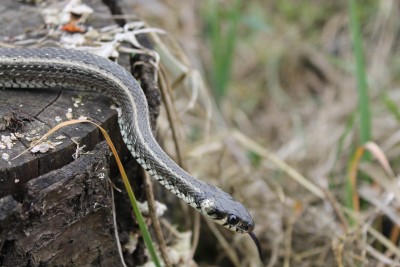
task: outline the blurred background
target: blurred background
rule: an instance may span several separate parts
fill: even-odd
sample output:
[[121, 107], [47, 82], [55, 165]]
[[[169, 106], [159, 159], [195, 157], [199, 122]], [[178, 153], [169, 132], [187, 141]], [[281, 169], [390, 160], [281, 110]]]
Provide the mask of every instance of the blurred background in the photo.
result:
[[[164, 202], [174, 201], [182, 205], [167, 204], [169, 212], [162, 223], [168, 247], [179, 237], [189, 242], [186, 251], [195, 250], [194, 261], [180, 266], [340, 266], [400, 266], [399, 232], [400, 218], [399, 162], [400, 146], [400, 104], [399, 2], [391, 0], [306, 1], [292, 0], [269, 1], [265, 0], [119, 0], [125, 18], [130, 21], [139, 19], [147, 24], [145, 30], [153, 33], [153, 40], [160, 59], [159, 79], [161, 88], [167, 88], [158, 125], [158, 139], [175, 160], [179, 158], [177, 151], [181, 151], [183, 167], [195, 176], [220, 187], [243, 203], [249, 210], [256, 223], [255, 233], [260, 241], [264, 257], [261, 264], [255, 245], [249, 236], [232, 233], [204, 218], [197, 219], [192, 210], [162, 189], [156, 198]], [[20, 21], [32, 26], [30, 30], [17, 24], [13, 14], [3, 17], [5, 36], [13, 36], [8, 41], [21, 41], [19, 45], [37, 45], [36, 30], [48, 39], [55, 33], [72, 43], [72, 36], [91, 39], [90, 45], [97, 45], [113, 55], [116, 49], [132, 52], [122, 45], [109, 48], [120, 29], [108, 26], [114, 23], [105, 4], [114, 0], [75, 0], [61, 1], [21, 0], [18, 9], [44, 18], [37, 22], [30, 22], [30, 16], [20, 16]], [[85, 24], [90, 30], [75, 27], [73, 18], [68, 17], [72, 30], [47, 18], [61, 14], [61, 10], [71, 16], [64, 6], [81, 2], [94, 9], [86, 13], [91, 15]], [[44, 9], [44, 2], [61, 2], [57, 9]], [[171, 124], [177, 129], [177, 138], [172, 135]], [[34, 2], [38, 8], [33, 12], [29, 9]], [[173, 114], [170, 121], [167, 116], [167, 109]], [[27, 36], [36, 38], [26, 43]]]
[[[191, 173], [221, 187], [244, 203], [248, 207], [256, 222], [255, 232], [262, 244], [265, 266], [400, 266], [398, 243], [399, 203], [400, 197], [397, 185], [399, 145], [400, 93], [398, 86], [400, 63], [398, 55], [399, 39], [399, 3], [395, 1], [303, 1], [291, 0], [271, 1], [249, 0], [160, 1], [147, 0], [128, 3], [150, 26], [166, 30], [168, 36], [161, 39], [174, 39], [182, 49], [174, 51], [187, 61], [185, 75], [170, 81], [174, 94], [174, 103], [181, 123], [185, 156]], [[200, 240], [196, 256], [197, 262], [225, 266], [259, 266], [255, 247], [250, 238], [224, 232], [219, 233], [228, 243], [224, 244], [213, 231], [206, 230]], [[168, 147], [168, 127], [160, 119], [160, 132]]]

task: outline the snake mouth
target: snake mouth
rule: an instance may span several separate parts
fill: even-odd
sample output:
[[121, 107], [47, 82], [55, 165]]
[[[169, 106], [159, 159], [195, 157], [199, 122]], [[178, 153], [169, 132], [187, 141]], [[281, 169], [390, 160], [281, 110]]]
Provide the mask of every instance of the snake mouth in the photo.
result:
[[229, 217], [228, 220], [223, 226], [227, 228], [232, 231], [243, 234], [243, 233], [247, 233], [251, 232], [254, 228], [254, 225], [246, 223], [247, 222], [241, 221], [236, 224], [229, 224]]
[[241, 233], [248, 233], [252, 231], [253, 229], [254, 228], [247, 225], [241, 225], [236, 227], [236, 232]]
[[247, 233], [253, 230], [254, 226], [252, 222], [247, 222], [239, 218], [235, 215], [229, 215], [225, 213], [212, 209], [208, 209], [207, 211], [206, 209], [206, 215], [212, 219], [213, 221], [222, 226], [232, 231], [239, 233]]

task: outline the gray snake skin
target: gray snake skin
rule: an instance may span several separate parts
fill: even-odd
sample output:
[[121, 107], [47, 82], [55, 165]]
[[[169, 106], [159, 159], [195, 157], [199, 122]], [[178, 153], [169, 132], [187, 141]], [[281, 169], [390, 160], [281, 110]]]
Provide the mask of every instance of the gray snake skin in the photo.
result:
[[57, 48], [0, 48], [0, 88], [66, 88], [81, 91], [95, 91], [110, 97], [118, 105], [121, 110], [118, 117], [118, 122], [123, 139], [129, 150], [141, 166], [167, 189], [203, 214], [209, 217], [217, 223], [233, 231], [252, 234], [254, 227], [253, 219], [245, 207], [231, 196], [215, 186], [206, 183], [193, 177], [181, 168], [163, 151], [154, 138], [150, 127], [147, 103], [145, 96], [137, 82], [125, 69], [110, 60], [88, 53], [76, 50]]

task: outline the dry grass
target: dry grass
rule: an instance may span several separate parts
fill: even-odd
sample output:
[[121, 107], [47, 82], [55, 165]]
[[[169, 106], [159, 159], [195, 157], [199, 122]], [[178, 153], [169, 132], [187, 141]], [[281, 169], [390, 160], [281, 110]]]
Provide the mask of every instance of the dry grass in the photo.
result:
[[[346, 183], [354, 152], [359, 146], [357, 120], [357, 94], [349, 31], [346, 1], [339, 3], [335, 1], [311, 1], [308, 5], [289, 0], [270, 3], [247, 0], [243, 10], [244, 18], [239, 29], [232, 78], [226, 98], [222, 101], [221, 110], [216, 109], [209, 91], [199, 82], [181, 82], [173, 88], [175, 93], [175, 106], [182, 121], [182, 131], [187, 138], [184, 155], [190, 156], [189, 165], [192, 173], [224, 188], [248, 206], [257, 224], [255, 232], [261, 240], [267, 258], [264, 264], [268, 266], [400, 266], [397, 226], [400, 222], [397, 177], [400, 134], [397, 112], [400, 95], [398, 89], [398, 23], [399, 7], [396, 1], [382, 1], [363, 8], [362, 27], [371, 103], [373, 140], [383, 152], [394, 169], [395, 177], [388, 176], [377, 161], [362, 162], [355, 174], [372, 177], [373, 183], [359, 178], [353, 196], [360, 195], [361, 207], [358, 211], [345, 205]], [[160, 18], [153, 9], [143, 9], [139, 11], [151, 25], [162, 26], [181, 43], [193, 66], [186, 74], [189, 81], [194, 69], [207, 73], [211, 55], [202, 32], [204, 23], [199, 15], [200, 4], [186, 1], [162, 1], [159, 8], [168, 14]], [[255, 248], [248, 237], [229, 234], [223, 230], [222, 235], [229, 240], [230, 248], [220, 249], [213, 264], [228, 264], [224, 260], [232, 249], [243, 266], [258, 266]], [[263, 21], [265, 28], [257, 28], [243, 22], [250, 18]], [[161, 130], [168, 145], [168, 130]], [[211, 263], [210, 257], [203, 257], [200, 261]], [[167, 129], [169, 125], [161, 125], [161, 129]]]

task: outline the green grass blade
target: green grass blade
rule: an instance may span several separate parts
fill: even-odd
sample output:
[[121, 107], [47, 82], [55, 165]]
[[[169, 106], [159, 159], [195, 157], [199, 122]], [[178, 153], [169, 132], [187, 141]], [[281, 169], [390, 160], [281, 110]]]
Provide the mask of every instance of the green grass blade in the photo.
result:
[[130, 201], [136, 218], [143, 237], [144, 241], [152, 259], [156, 267], [161, 267], [161, 265], [154, 247], [153, 244], [152, 240], [146, 225], [140, 211], [135, 197], [133, 193], [133, 191], [128, 181], [128, 185], [125, 185], [127, 190]]
[[363, 53], [362, 43], [360, 30], [359, 17], [359, 11], [358, 6], [355, 0], [349, 0], [350, 25], [350, 29], [353, 46], [354, 55], [356, 63], [356, 67], [357, 85], [359, 100], [360, 126], [360, 140], [363, 144], [371, 140], [371, 123], [369, 103], [367, 80], [366, 79], [365, 65]]
[[[213, 59], [213, 65], [211, 73], [211, 80], [217, 104], [219, 104], [226, 94], [230, 79], [236, 42], [238, 22], [240, 18], [240, 0], [235, 0], [231, 7], [229, 9], [225, 10], [221, 7], [216, 0], [208, 0], [205, 13], [205, 19], [207, 22], [209, 31], [207, 36], [210, 40]], [[221, 28], [226, 25], [224, 33]]]
[[122, 178], [123, 182], [128, 194], [134, 214], [139, 225], [140, 230], [142, 234], [143, 239], [155, 266], [157, 267], [161, 267], [161, 264], [155, 249], [150, 235], [139, 208], [131, 186], [128, 178], [124, 169], [121, 161], [114, 145], [111, 139], [108, 134], [103, 128], [96, 124], [95, 125], [100, 129], [108, 144], [114, 156]]

